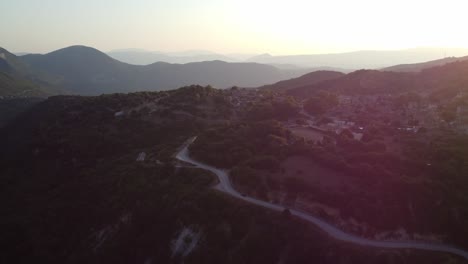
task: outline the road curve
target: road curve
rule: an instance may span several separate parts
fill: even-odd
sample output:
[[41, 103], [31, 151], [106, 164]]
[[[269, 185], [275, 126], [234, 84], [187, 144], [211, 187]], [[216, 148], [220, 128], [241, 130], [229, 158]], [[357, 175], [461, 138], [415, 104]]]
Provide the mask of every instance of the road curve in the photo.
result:
[[[468, 260], [468, 251], [448, 245], [427, 242], [409, 241], [386, 241], [372, 240], [347, 233], [324, 221], [307, 213], [293, 209], [289, 209], [291, 214], [315, 225], [332, 237], [338, 240], [364, 246], [381, 248], [402, 249], [415, 249], [451, 253], [460, 256]], [[190, 157], [188, 148], [190, 144], [194, 142], [196, 138], [196, 137], [190, 139], [176, 155], [177, 159], [194, 165], [199, 168], [207, 170], [215, 174], [218, 178], [219, 182], [214, 188], [237, 198], [259, 206], [277, 211], [283, 211], [285, 207], [242, 195], [233, 188], [229, 178], [228, 172], [197, 161]]]

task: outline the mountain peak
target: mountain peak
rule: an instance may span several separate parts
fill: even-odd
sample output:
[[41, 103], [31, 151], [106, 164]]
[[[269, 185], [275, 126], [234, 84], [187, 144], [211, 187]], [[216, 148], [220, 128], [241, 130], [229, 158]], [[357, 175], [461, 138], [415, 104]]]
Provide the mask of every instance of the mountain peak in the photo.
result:
[[67, 67], [76, 67], [76, 65], [88, 65], [85, 67], [99, 69], [103, 70], [112, 65], [117, 64], [117, 61], [112, 58], [106, 54], [94, 48], [89, 47], [85, 46], [76, 46], [72, 46], [57, 50], [41, 56], [44, 64], [42, 67], [49, 67], [51, 62], [56, 66], [61, 63], [65, 63], [62, 68], [66, 63]]
[[47, 55], [60, 54], [71, 54], [90, 55], [95, 55], [97, 54], [107, 56], [106, 54], [94, 48], [80, 45], [73, 45], [75, 46], [71, 46], [57, 50], [47, 54]]

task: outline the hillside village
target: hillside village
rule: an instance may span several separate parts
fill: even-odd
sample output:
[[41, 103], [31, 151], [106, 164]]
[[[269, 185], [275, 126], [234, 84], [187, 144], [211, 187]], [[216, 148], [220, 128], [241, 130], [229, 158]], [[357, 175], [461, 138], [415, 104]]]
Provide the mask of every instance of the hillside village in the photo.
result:
[[[369, 140], [379, 134], [384, 142], [391, 148], [397, 141], [399, 135], [410, 134], [417, 134], [420, 140], [433, 136], [448, 130], [455, 133], [468, 134], [468, 97], [461, 92], [449, 100], [438, 102], [414, 93], [366, 95], [337, 95], [338, 103], [323, 113], [317, 114], [306, 111], [304, 105], [306, 101], [299, 98], [294, 98], [296, 114], [282, 121], [284, 126], [300, 137], [310, 140], [321, 141], [325, 136], [334, 135], [340, 135], [343, 131], [350, 132], [355, 140]], [[288, 100], [283, 94], [259, 89], [240, 89], [236, 87], [226, 91], [227, 101], [238, 111], [242, 111], [262, 101], [281, 102]]]

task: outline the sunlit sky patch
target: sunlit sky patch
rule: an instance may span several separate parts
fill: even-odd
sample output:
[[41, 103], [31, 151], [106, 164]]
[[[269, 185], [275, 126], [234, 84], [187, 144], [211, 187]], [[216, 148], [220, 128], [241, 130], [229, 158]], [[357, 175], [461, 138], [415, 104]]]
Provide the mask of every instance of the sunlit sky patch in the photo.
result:
[[140, 48], [149, 50], [174, 51], [200, 49], [226, 53], [269, 53], [277, 55], [286, 54], [325, 53], [370, 49], [399, 49], [426, 46], [464, 47], [468, 49], [468, 37], [466, 33], [468, 1], [464, 0], [425, 1], [421, 0], [394, 0], [390, 1], [372, 0], [291, 0], [287, 1], [263, 0], [175, 0], [168, 1], [150, 0], [82, 0], [78, 1], [64, 0], [7, 0], [0, 2], [0, 46], [14, 51], [45, 52], [71, 45], [79, 44], [92, 46], [105, 51], [123, 48]]

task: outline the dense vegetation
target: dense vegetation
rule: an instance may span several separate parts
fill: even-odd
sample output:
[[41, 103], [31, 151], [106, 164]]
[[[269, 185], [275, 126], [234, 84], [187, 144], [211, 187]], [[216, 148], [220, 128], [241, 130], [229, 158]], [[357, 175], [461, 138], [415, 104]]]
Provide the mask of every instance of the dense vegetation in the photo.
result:
[[[353, 219], [369, 225], [365, 229], [349, 230], [370, 237], [382, 230], [395, 230], [402, 227], [411, 232], [422, 234], [429, 233], [442, 234], [445, 240], [461, 246], [466, 246], [468, 212], [467, 207], [468, 173], [468, 136], [445, 133], [429, 142], [421, 140], [418, 134], [400, 133], [399, 138], [404, 147], [401, 154], [388, 149], [382, 140], [385, 132], [374, 129], [361, 141], [353, 140], [351, 132], [345, 130], [339, 135], [319, 143], [305, 140], [294, 136], [276, 121], [235, 124], [210, 130], [200, 135], [191, 148], [192, 154], [199, 159], [222, 168], [230, 168], [232, 180], [240, 190], [263, 199], [274, 199], [272, 193], [285, 192], [289, 195], [306, 195], [316, 201], [340, 210], [341, 217], [345, 219]], [[302, 172], [293, 177], [281, 180], [276, 175], [285, 173], [279, 165], [289, 156], [301, 156], [330, 169], [345, 174], [347, 182], [352, 183], [354, 187], [345, 186], [335, 189], [331, 189], [311, 184], [301, 176]]]
[[[192, 153], [195, 157], [222, 168], [230, 168], [245, 162], [254, 166], [262, 166], [262, 161], [266, 160], [265, 155], [275, 156], [279, 159], [286, 154], [284, 151], [284, 147], [287, 143], [288, 132], [277, 122], [273, 121], [264, 121], [262, 122], [255, 122], [235, 124], [217, 129], [211, 129], [199, 136], [191, 148]], [[269, 167], [268, 164], [263, 167]]]
[[[4, 212], [0, 221], [1, 230], [0, 245], [4, 252], [0, 257], [2, 263], [232, 263], [308, 263], [312, 260], [322, 263], [393, 263], [400, 260], [410, 263], [439, 263], [453, 259], [447, 256], [422, 252], [403, 252], [388, 250], [367, 249], [340, 244], [329, 239], [320, 232], [286, 214], [279, 214], [257, 208], [229, 198], [209, 188], [214, 178], [205, 172], [190, 168], [174, 168], [171, 156], [186, 139], [204, 129], [204, 123], [196, 120], [209, 116], [218, 118], [223, 112], [208, 115], [198, 110], [189, 119], [167, 118], [158, 106], [172, 107], [172, 111], [184, 111], [176, 106], [187, 107], [194, 97], [188, 94], [199, 94], [204, 105], [216, 102], [219, 93], [211, 88], [189, 87], [168, 93], [143, 93], [94, 97], [59, 96], [51, 98], [35, 106], [1, 131], [2, 136], [0, 201]], [[288, 133], [276, 122], [261, 122], [232, 127], [224, 132], [237, 138], [249, 136], [264, 148], [253, 149], [259, 145], [237, 144], [239, 148], [256, 154], [260, 150], [281, 155], [283, 148], [279, 144], [288, 138]], [[259, 170], [272, 167], [272, 160], [268, 157], [247, 159], [241, 154], [239, 160], [223, 159], [214, 162], [224, 162], [228, 167], [238, 162]], [[188, 254], [173, 251], [174, 240], [187, 228], [199, 235], [184, 236], [183, 243], [189, 244], [195, 239], [199, 239], [193, 251]], [[136, 163], [135, 159], [142, 150], [147, 153], [145, 161]], [[123, 109], [125, 115], [114, 115]], [[194, 101], [191, 106], [198, 109]], [[220, 138], [212, 138], [216, 143]]]
[[339, 103], [336, 95], [325, 92], [320, 92], [316, 95], [312, 96], [305, 101], [304, 104], [304, 110], [311, 114], [315, 115], [319, 115], [327, 112], [334, 107]]

